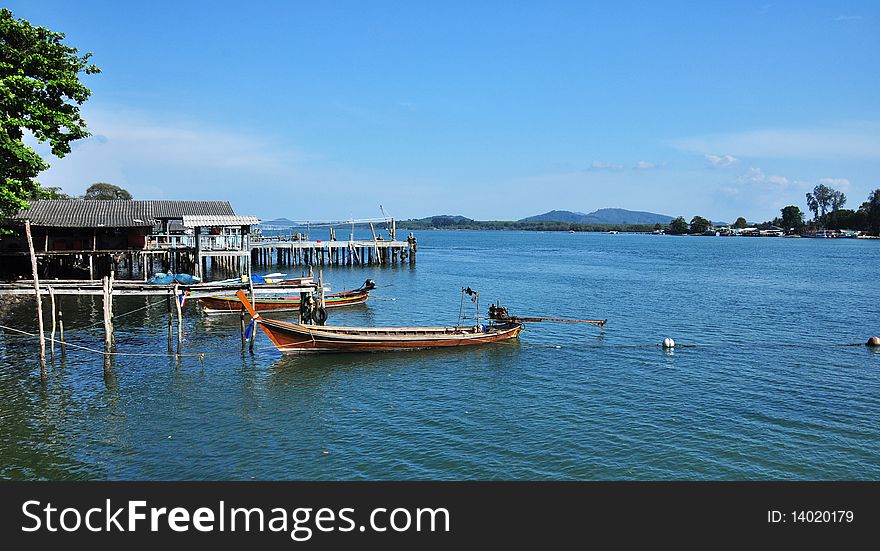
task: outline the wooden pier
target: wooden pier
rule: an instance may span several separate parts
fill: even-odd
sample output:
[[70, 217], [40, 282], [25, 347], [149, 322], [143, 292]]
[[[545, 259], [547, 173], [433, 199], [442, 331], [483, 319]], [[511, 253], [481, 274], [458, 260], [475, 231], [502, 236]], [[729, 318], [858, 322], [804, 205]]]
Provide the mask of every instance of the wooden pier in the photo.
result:
[[254, 266], [352, 266], [393, 265], [405, 263], [415, 264], [417, 249], [416, 237], [411, 234], [406, 241], [375, 240], [323, 241], [306, 241], [283, 239], [269, 239], [251, 240], [251, 261]]

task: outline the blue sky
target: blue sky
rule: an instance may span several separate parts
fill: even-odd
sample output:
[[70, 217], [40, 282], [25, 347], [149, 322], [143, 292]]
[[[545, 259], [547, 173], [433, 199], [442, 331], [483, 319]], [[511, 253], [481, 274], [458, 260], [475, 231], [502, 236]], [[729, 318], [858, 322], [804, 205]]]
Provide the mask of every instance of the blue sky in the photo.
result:
[[16, 16], [67, 34], [67, 43], [91, 53], [104, 73], [83, 78], [94, 94], [83, 110], [93, 135], [40, 177], [42, 183], [80, 194], [91, 182], [106, 181], [128, 188], [137, 198], [228, 199], [241, 214], [311, 220], [377, 216], [380, 204], [398, 219], [456, 213], [479, 219], [516, 219], [554, 209], [584, 211], [613, 207], [730, 221], [741, 215], [757, 222], [774, 217], [784, 205], [796, 204], [806, 211], [804, 194], [821, 181], [845, 192], [855, 209], [880, 182], [880, 3], [874, 2], [267, 2], [78, 2], [29, 0], [6, 2]]

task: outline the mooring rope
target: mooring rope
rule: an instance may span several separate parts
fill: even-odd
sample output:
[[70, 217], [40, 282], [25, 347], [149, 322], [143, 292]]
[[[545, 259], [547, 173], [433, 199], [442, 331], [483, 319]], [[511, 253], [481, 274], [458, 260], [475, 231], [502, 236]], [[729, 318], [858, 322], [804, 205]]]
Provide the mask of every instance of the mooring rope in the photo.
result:
[[[57, 343], [79, 349], [103, 355], [124, 356], [157, 357], [198, 357], [203, 358], [209, 355], [218, 355], [225, 354], [220, 352], [211, 354], [202, 352], [203, 353], [140, 353], [118, 352], [104, 351], [73, 343], [66, 341], [55, 339]], [[32, 337], [38, 337], [37, 334], [28, 332], [3, 325], [0, 325], [0, 328], [4, 329]]]
[[[148, 302], [145, 306], [120, 314], [116, 314], [112, 315], [111, 319], [114, 320], [140, 311], [145, 310], [153, 306], [166, 299], [160, 299], [154, 302]], [[90, 329], [104, 324], [103, 320], [94, 324], [78, 327], [72, 329], [70, 330], [76, 331], [80, 331]]]
[[[61, 340], [55, 338], [54, 342], [74, 348], [107, 356], [159, 357], [197, 357], [202, 359], [209, 356], [227, 356], [228, 352], [169, 353], [141, 353], [105, 351]], [[668, 347], [661, 343], [648, 343], [644, 344], [620, 345], [605, 344], [599, 345], [580, 344], [571, 346], [580, 348], [599, 349], [622, 349], [655, 348], [660, 347], [667, 351], [673, 351], [680, 348], [709, 348], [714, 345], [675, 343], [673, 347]], [[37, 334], [6, 326], [0, 324], [0, 329], [4, 329], [30, 337], [38, 338]], [[829, 343], [825, 346], [836, 347], [865, 347], [866, 343]], [[542, 348], [563, 349], [563, 345], [543, 345], [526, 343], [526, 346], [537, 346]], [[803, 346], [799, 343], [772, 343], [779, 346], [786, 347]], [[273, 350], [275, 346], [255, 347], [255, 350]], [[515, 344], [502, 342], [498, 344]]]

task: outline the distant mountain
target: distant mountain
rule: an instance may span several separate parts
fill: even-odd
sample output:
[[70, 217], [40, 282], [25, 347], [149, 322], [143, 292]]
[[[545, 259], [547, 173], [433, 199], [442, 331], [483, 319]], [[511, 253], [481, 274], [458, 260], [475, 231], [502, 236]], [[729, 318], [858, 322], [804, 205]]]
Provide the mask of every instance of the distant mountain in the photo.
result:
[[[554, 210], [543, 214], [521, 219], [520, 222], [544, 222], [549, 221], [556, 222], [581, 223], [590, 215], [580, 212]], [[588, 220], [587, 223], [592, 222]]]
[[633, 211], [616, 208], [603, 208], [587, 214], [579, 212], [554, 210], [543, 214], [522, 219], [521, 222], [533, 222], [550, 221], [585, 224], [605, 224], [609, 225], [654, 224], [668, 225], [674, 217], [665, 215], [640, 211]]
[[475, 220], [459, 215], [437, 215], [425, 218], [408, 220], [411, 222], [426, 225], [436, 228], [440, 228], [457, 225], [471, 223]]
[[264, 228], [279, 228], [296, 227], [301, 225], [301, 224], [290, 220], [286, 218], [280, 218], [272, 220], [264, 220], [258, 225]]

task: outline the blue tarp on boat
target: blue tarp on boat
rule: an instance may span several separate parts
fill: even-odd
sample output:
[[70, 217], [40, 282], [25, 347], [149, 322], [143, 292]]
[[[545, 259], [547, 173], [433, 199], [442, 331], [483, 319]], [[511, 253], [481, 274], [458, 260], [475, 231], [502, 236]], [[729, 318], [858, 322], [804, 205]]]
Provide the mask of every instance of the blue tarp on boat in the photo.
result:
[[198, 283], [202, 280], [201, 279], [190, 274], [158, 273], [147, 280], [147, 284], [162, 285], [168, 285], [176, 283], [184, 285], [190, 285]]

